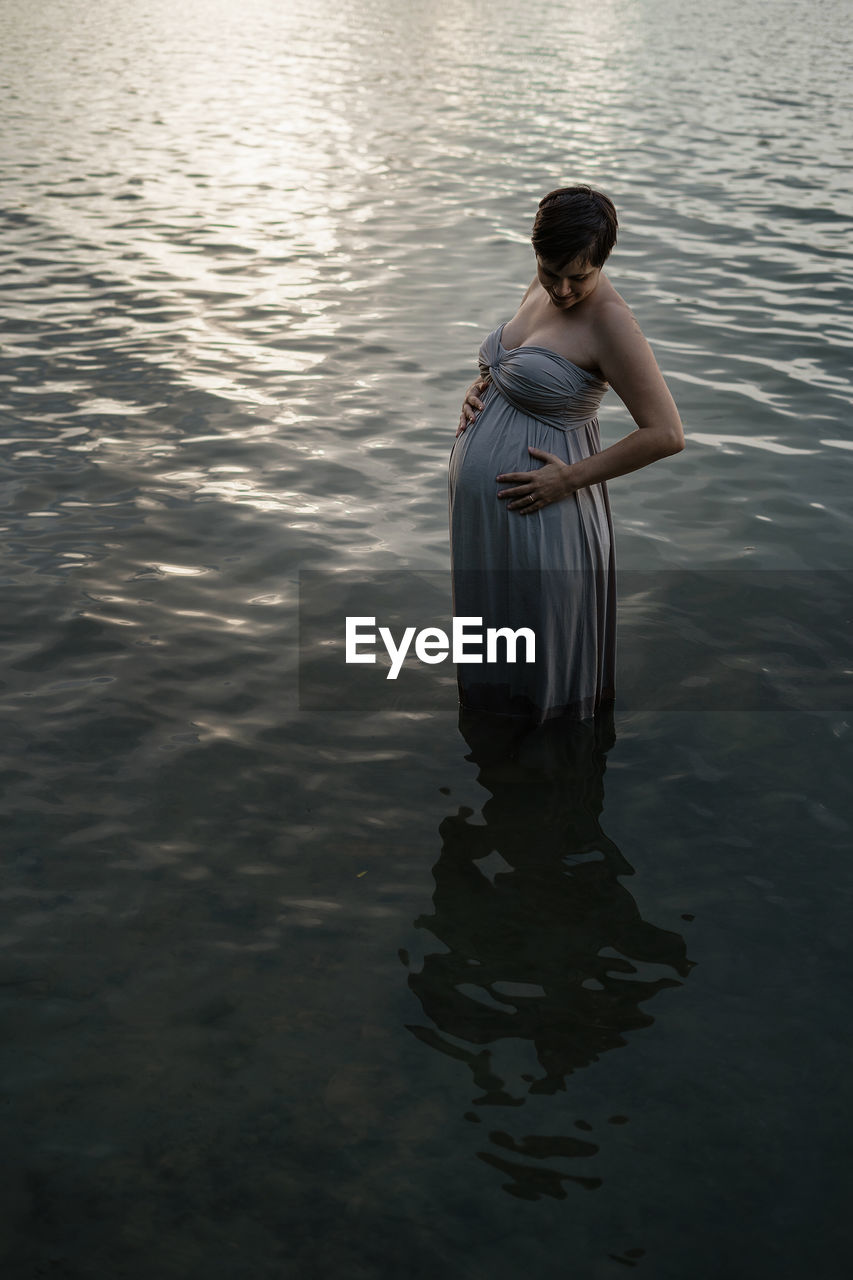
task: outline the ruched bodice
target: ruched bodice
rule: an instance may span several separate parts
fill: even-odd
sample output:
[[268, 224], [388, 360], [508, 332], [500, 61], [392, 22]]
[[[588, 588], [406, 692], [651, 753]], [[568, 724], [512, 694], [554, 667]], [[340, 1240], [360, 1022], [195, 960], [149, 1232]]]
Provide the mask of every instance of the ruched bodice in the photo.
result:
[[478, 357], [481, 370], [488, 372], [495, 387], [514, 407], [548, 425], [564, 431], [575, 430], [590, 423], [596, 418], [601, 400], [609, 385], [605, 381], [546, 347], [530, 344], [508, 349], [501, 342], [503, 323], [487, 337], [481, 346]]
[[466, 708], [522, 717], [538, 722], [563, 714], [586, 719], [613, 695], [615, 647], [615, 570], [609, 502], [605, 483], [584, 487], [525, 516], [496, 495], [513, 483], [496, 481], [499, 474], [532, 472], [546, 463], [529, 452], [531, 446], [570, 465], [601, 451], [597, 412], [608, 383], [548, 348], [529, 343], [509, 350], [501, 344], [502, 324], [484, 339], [477, 359], [491, 382], [481, 394], [483, 409], [454, 443], [448, 468], [454, 615], [482, 619], [485, 628], [531, 628], [536, 634], [536, 663], [528, 666], [502, 659], [457, 667], [461, 705]]

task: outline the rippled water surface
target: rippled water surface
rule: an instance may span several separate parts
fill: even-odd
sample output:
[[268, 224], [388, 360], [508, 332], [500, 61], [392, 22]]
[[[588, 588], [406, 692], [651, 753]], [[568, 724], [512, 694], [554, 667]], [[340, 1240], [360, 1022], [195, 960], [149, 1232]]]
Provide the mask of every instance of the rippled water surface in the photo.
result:
[[[852, 152], [849, 13], [840, 0], [682, 5], [669, 0], [430, 2], [7, 0], [3, 7], [2, 424], [4, 857], [2, 939], [5, 1276], [273, 1277], [605, 1279], [632, 1267], [655, 1280], [846, 1275], [849, 1255], [850, 731]], [[533, 272], [528, 233], [541, 194], [579, 180], [607, 190], [620, 210], [620, 239], [607, 273], [640, 318], [683, 414], [685, 452], [609, 484], [621, 578], [616, 726], [558, 727], [515, 745], [458, 716], [451, 670], [408, 699], [402, 683], [359, 710], [322, 681], [299, 703], [297, 599], [305, 571], [404, 571], [396, 605], [416, 611], [448, 569], [446, 464], [481, 337], [513, 312]], [[611, 391], [600, 419], [605, 446], [633, 425]]]

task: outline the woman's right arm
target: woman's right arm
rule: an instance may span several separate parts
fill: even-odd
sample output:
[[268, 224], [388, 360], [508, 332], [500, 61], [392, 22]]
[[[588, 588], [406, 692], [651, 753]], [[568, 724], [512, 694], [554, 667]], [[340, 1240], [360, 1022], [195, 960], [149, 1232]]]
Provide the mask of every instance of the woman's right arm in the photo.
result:
[[482, 410], [484, 406], [479, 396], [490, 383], [490, 377], [488, 373], [477, 378], [466, 391], [456, 434], [457, 438], [475, 418], [478, 412]]

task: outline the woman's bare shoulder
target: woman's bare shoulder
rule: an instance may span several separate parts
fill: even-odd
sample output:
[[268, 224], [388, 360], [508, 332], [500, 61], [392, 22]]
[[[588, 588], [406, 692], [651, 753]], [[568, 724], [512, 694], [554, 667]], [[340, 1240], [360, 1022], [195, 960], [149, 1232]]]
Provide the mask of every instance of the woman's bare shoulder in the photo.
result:
[[527, 288], [521, 300], [520, 306], [526, 302], [535, 289], [538, 283], [537, 276], [533, 279]]
[[643, 427], [659, 422], [668, 422], [675, 434], [682, 431], [678, 412], [650, 345], [630, 307], [616, 290], [611, 288], [602, 297], [594, 319], [594, 342], [599, 366], [605, 379], [625, 404], [638, 426]]
[[627, 317], [638, 323], [629, 305], [608, 280], [606, 289], [601, 290], [601, 294], [597, 301], [596, 319], [611, 324], [626, 323]]
[[611, 286], [599, 300], [594, 314], [592, 326], [597, 348], [602, 346], [611, 349], [627, 346], [633, 347], [639, 344], [648, 345], [639, 322], [630, 307], [621, 295]]

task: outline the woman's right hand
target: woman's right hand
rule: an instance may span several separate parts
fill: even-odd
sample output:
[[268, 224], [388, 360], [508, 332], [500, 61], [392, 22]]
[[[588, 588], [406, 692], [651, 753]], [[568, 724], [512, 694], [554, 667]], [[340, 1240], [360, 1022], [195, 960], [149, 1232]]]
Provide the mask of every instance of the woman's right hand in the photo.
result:
[[487, 376], [476, 379], [466, 391], [456, 435], [457, 438], [475, 418], [477, 414], [484, 406], [478, 395], [489, 385], [490, 378]]

